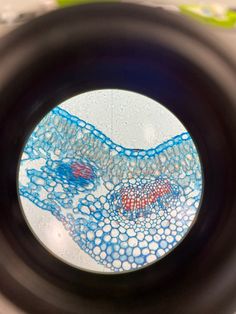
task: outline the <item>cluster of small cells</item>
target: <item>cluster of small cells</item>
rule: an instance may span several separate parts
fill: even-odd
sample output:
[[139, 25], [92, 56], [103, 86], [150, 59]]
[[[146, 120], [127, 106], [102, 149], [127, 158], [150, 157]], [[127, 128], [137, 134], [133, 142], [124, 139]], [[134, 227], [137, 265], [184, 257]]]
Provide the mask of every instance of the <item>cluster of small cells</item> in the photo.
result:
[[145, 150], [128, 149], [115, 143], [92, 125], [70, 114], [57, 106], [40, 122], [30, 137], [26, 145], [22, 156], [20, 172], [25, 174], [19, 178], [20, 184], [20, 196], [26, 198], [43, 210], [49, 211], [62, 223], [70, 235], [82, 250], [88, 254], [98, 263], [114, 271], [124, 271], [136, 269], [161, 258], [176, 246], [189, 229], [196, 215], [201, 197], [202, 185], [201, 168], [196, 149], [189, 133], [184, 133], [176, 136], [154, 148]]

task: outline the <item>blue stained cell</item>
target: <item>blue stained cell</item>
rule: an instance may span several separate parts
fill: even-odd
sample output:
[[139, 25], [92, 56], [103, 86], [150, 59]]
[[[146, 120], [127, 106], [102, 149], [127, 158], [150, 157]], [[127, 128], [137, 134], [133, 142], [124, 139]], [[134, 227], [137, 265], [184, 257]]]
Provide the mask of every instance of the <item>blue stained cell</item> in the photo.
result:
[[127, 257], [126, 255], [121, 255], [119, 259], [120, 259], [121, 263], [122, 262], [126, 261]]
[[42, 210], [51, 212], [63, 225], [77, 245], [99, 264], [104, 265], [114, 271], [134, 270], [148, 264], [156, 255], [156, 260], [161, 258], [163, 249], [167, 252], [175, 247], [187, 232], [197, 213], [202, 191], [202, 181], [201, 168], [197, 151], [189, 133], [182, 133], [155, 147], [146, 150], [142, 149], [130, 149], [117, 144], [96, 128], [57, 106], [39, 123], [31, 135], [24, 149], [24, 157], [21, 161], [21, 166], [24, 171], [24, 176], [19, 175], [19, 189], [21, 197], [27, 199]]
[[135, 258], [135, 261], [137, 265], [143, 265], [145, 261], [144, 257], [142, 256], [140, 257]]

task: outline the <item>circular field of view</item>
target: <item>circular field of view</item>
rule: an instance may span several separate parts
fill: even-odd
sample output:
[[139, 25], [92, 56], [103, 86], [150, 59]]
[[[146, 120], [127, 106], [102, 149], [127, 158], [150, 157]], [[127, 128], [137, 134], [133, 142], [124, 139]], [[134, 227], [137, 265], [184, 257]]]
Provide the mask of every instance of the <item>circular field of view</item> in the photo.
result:
[[43, 245], [54, 255], [72, 266], [89, 271], [112, 273], [116, 272], [133, 271], [159, 260], [164, 257], [180, 243], [189, 231], [197, 216], [202, 193], [202, 179], [201, 166], [197, 150], [190, 135], [179, 120], [165, 107], [153, 100], [137, 93], [121, 90], [99, 90], [85, 93], [74, 97], [58, 105], [43, 118], [28, 138], [21, 157], [19, 171], [19, 195], [25, 219], [34, 234]]

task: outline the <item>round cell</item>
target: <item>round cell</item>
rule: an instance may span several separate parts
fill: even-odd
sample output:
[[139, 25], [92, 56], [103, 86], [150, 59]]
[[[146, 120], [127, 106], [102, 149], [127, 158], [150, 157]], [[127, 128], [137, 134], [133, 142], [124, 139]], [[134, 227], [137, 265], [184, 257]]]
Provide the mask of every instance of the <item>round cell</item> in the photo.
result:
[[201, 166], [197, 150], [190, 135], [178, 118], [162, 105], [146, 96], [129, 91], [104, 89], [84, 93], [69, 99], [55, 107], [36, 126], [25, 145], [21, 157], [19, 169], [19, 195], [24, 216], [33, 233], [50, 252], [66, 263], [84, 270], [106, 273], [117, 273], [137, 270], [163, 258], [175, 248], [185, 237], [196, 219], [202, 194], [202, 177]]

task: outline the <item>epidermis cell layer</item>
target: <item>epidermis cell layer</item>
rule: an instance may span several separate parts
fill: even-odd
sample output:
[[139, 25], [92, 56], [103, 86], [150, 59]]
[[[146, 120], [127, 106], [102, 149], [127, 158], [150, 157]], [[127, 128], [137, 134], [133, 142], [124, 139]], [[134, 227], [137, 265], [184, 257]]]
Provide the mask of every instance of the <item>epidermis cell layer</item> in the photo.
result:
[[197, 214], [202, 190], [202, 179], [200, 162], [196, 148], [188, 132], [177, 135], [151, 149], [129, 149], [115, 143], [94, 126], [56, 106], [37, 126], [25, 146], [20, 164], [19, 185], [20, 197], [27, 199], [43, 211], [48, 211], [62, 224], [78, 247], [98, 263], [115, 272], [134, 270], [162, 258], [178, 244], [186, 234], [192, 225]]

